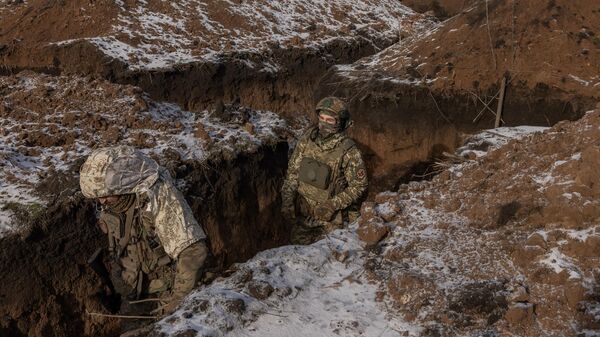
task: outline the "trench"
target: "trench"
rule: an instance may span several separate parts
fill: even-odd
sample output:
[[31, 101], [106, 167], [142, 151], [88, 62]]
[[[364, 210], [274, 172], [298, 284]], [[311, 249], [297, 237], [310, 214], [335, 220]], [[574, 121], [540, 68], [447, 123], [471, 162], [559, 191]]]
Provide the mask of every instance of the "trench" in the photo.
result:
[[[95, 206], [77, 193], [76, 164], [69, 176], [50, 178], [44, 185], [54, 200], [43, 219], [31, 219], [31, 229], [27, 233], [0, 238], [2, 287], [0, 291], [0, 336], [116, 336], [125, 329], [120, 320], [87, 317], [85, 311], [101, 311], [97, 292], [101, 283], [85, 263], [96, 247], [106, 244], [104, 237], [95, 224]], [[375, 52], [374, 46], [363, 40], [352, 46], [333, 43], [324, 51], [303, 53], [299, 51], [275, 51], [277, 59], [286, 60], [285, 71], [276, 73], [262, 72], [247, 66], [247, 60], [258, 64], [263, 60], [257, 55], [235, 55], [218, 64], [193, 64], [161, 72], [128, 72], [119, 62], [106, 60], [84, 43], [77, 44], [68, 51], [56, 50], [46, 66], [34, 70], [57, 74], [95, 74], [115, 82], [140, 86], [156, 100], [174, 102], [189, 110], [202, 110], [220, 102], [236, 102], [254, 109], [269, 109], [291, 119], [312, 110], [316, 100], [327, 95], [356, 97], [356, 87], [337, 85], [339, 79], [327, 71], [333, 64], [347, 63]], [[289, 227], [279, 215], [281, 185], [287, 165], [288, 143], [281, 142], [261, 147], [256, 153], [240, 155], [233, 159], [214, 158], [205, 162], [178, 161], [167, 164], [174, 177], [184, 182], [182, 191], [210, 239], [211, 256], [207, 267], [217, 272], [236, 262], [246, 261], [260, 251], [289, 243]], [[458, 93], [431, 93], [427, 89], [381, 83], [368, 88], [368, 94], [349, 101], [355, 125], [349, 132], [363, 152], [371, 180], [370, 195], [396, 188], [398, 184], [421, 179], [429, 170], [432, 162], [444, 152], [451, 152], [462, 142], [461, 134], [493, 126], [492, 118], [488, 113], [475, 124], [471, 120], [483, 107], [466, 95]], [[552, 125], [561, 119], [578, 119], [591, 103], [583, 99], [561, 100], [559, 94], [544, 89], [532, 90], [517, 87], [510, 89], [505, 106], [505, 125]], [[14, 67], [3, 71], [9, 73], [21, 69]]]
[[[54, 195], [48, 196], [55, 199], [42, 218], [34, 219], [28, 232], [0, 238], [0, 273], [2, 280], [0, 291], [0, 336], [20, 337], [25, 336], [115, 336], [130, 327], [129, 323], [107, 318], [92, 318], [85, 312], [103, 312], [98, 292], [101, 287], [100, 281], [87, 264], [87, 260], [98, 247], [106, 246], [106, 238], [96, 225], [95, 203], [83, 198], [78, 190], [77, 165], [73, 165], [73, 172], [48, 177], [39, 187]], [[211, 252], [206, 269], [217, 273], [233, 263], [245, 261], [260, 251], [289, 243], [289, 228], [279, 215], [280, 203], [279, 192], [287, 164], [288, 145], [284, 142], [261, 147], [256, 153], [240, 155], [233, 159], [217, 158], [205, 161], [179, 161], [164, 163], [184, 186], [182, 190], [194, 213], [207, 232]]]
[[[354, 138], [363, 152], [370, 177], [370, 195], [410, 181], [431, 178], [431, 165], [444, 156], [444, 152], [451, 153], [464, 142], [465, 136], [481, 130], [494, 128], [495, 116], [490, 112], [485, 110], [485, 106], [471, 95], [464, 92], [435, 92], [423, 87], [382, 82], [349, 83], [345, 85], [340, 85], [344, 80], [332, 72], [318, 87], [316, 97], [334, 94], [345, 97], [357, 97], [349, 102], [349, 106], [355, 126], [349, 130], [350, 136]], [[520, 125], [551, 126], [562, 120], [576, 120], [595, 107], [596, 100], [586, 97], [574, 97], [564, 98], [564, 92], [543, 87], [537, 87], [532, 90], [521, 85], [517, 84], [507, 88], [502, 117], [504, 122], [501, 126], [516, 126]], [[499, 88], [493, 87], [482, 93], [482, 97], [493, 97]], [[474, 122], [475, 117], [483, 110], [481, 117]], [[496, 102], [492, 102], [492, 109], [496, 110]], [[363, 93], [358, 98], [357, 93]]]

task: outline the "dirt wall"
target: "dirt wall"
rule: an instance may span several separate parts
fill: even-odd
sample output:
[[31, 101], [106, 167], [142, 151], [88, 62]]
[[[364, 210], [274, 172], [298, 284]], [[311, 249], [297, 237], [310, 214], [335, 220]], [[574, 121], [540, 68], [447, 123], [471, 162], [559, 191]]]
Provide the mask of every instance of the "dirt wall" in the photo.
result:
[[319, 49], [299, 48], [281, 48], [277, 46], [262, 54], [246, 53], [237, 53], [220, 57], [218, 61], [211, 61], [183, 64], [166, 70], [129, 70], [123, 62], [107, 57], [89, 42], [81, 41], [68, 45], [48, 45], [29, 49], [8, 47], [0, 53], [2, 60], [0, 67], [0, 75], [16, 74], [23, 69], [52, 74], [77, 74], [102, 78], [116, 83], [138, 85], [155, 100], [173, 102], [188, 110], [199, 111], [210, 107], [219, 102], [227, 103], [236, 102], [251, 108], [275, 111], [285, 116], [293, 117], [314, 109], [313, 94], [320, 79], [333, 64], [351, 63], [365, 56], [371, 55], [397, 41], [387, 39], [369, 40], [365, 38], [356, 39], [335, 39]]
[[[395, 186], [400, 179], [415, 166], [433, 161], [444, 152], [451, 152], [462, 143], [463, 134], [494, 127], [495, 118], [491, 111], [486, 110], [482, 102], [470, 92], [434, 92], [423, 86], [399, 84], [381, 81], [373, 81], [369, 83], [340, 85], [343, 79], [332, 75], [321, 83], [316, 96], [337, 95], [348, 99], [354, 125], [348, 132], [360, 145], [365, 154], [367, 163], [372, 179], [372, 191], [388, 189]], [[533, 91], [516, 83], [507, 89], [504, 106], [503, 119], [505, 126], [524, 125], [551, 126], [561, 120], [576, 120], [595, 105], [594, 100], [583, 97], [574, 97], [565, 101], [563, 93], [546, 87], [537, 87]], [[495, 95], [499, 88], [493, 88], [488, 92], [479, 93], [478, 96], [486, 101]], [[496, 112], [497, 100], [488, 105]], [[483, 109], [481, 117], [472, 122]]]

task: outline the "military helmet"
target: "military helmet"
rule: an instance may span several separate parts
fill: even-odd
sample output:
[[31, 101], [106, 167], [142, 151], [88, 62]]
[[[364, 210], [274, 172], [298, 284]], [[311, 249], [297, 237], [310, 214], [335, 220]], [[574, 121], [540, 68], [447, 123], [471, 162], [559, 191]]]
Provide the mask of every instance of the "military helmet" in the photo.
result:
[[130, 146], [115, 146], [96, 150], [91, 153], [80, 169], [80, 185], [83, 195], [88, 198], [96, 198], [109, 196], [143, 192], [153, 185], [159, 177], [159, 165], [151, 158]]
[[347, 105], [340, 99], [336, 97], [325, 97], [319, 101], [316, 107], [316, 113], [319, 114], [323, 112], [329, 113], [338, 119], [340, 124], [340, 129], [343, 130], [347, 128], [349, 124], [350, 120], [350, 114], [348, 110]]

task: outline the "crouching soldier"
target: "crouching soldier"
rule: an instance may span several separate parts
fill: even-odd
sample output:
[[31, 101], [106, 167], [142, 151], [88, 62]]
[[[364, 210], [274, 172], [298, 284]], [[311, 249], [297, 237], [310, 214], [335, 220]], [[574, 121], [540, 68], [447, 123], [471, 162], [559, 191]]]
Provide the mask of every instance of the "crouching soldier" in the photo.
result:
[[354, 221], [359, 215], [360, 201], [368, 186], [368, 180], [362, 156], [354, 141], [346, 136], [345, 131], [350, 125], [350, 115], [344, 102], [334, 97], [323, 98], [317, 105], [316, 110], [319, 120], [318, 125], [309, 129], [299, 141], [289, 161], [287, 175], [282, 188], [282, 212], [285, 217], [296, 220], [292, 230], [291, 240], [293, 244], [308, 244], [318, 240], [334, 229], [343, 227], [345, 221]]
[[194, 217], [190, 208], [183, 196], [175, 187], [168, 172], [155, 161], [131, 147], [119, 146], [93, 151], [82, 166], [80, 172], [80, 186], [85, 197], [97, 199], [101, 206], [99, 224], [103, 232], [108, 235], [109, 249], [120, 268], [120, 277], [130, 288], [129, 298], [139, 298], [143, 295], [154, 294], [167, 299], [163, 308], [166, 313], [174, 310], [184, 296], [194, 288], [208, 252], [205, 242], [206, 235]]

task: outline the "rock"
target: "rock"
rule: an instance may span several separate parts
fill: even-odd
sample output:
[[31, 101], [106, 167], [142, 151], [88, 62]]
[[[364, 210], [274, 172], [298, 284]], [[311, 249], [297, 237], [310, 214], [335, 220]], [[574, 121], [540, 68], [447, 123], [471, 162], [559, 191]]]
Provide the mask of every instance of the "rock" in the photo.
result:
[[541, 248], [538, 246], [520, 246], [515, 249], [512, 254], [512, 259], [515, 264], [523, 268], [527, 267], [533, 262], [534, 262], [537, 257], [545, 253], [545, 249]]
[[509, 294], [508, 300], [513, 303], [522, 302], [529, 302], [530, 298], [530, 296], [529, 292], [527, 288], [523, 286], [517, 286], [510, 295]]
[[381, 192], [383, 193], [378, 193], [375, 197], [374, 201], [378, 204], [382, 204], [387, 202], [394, 203], [398, 198], [398, 193], [390, 192]]
[[541, 234], [536, 232], [536, 233], [531, 234], [527, 239], [525, 244], [528, 246], [536, 246], [546, 250], [547, 247], [547, 243], [545, 238]]
[[251, 135], [255, 135], [255, 128], [253, 124], [249, 122], [246, 122], [243, 127], [245, 131], [246, 131]]
[[382, 240], [389, 232], [389, 227], [382, 223], [378, 222], [372, 221], [359, 226], [357, 232], [359, 239], [366, 243], [367, 245], [371, 246], [376, 244]]
[[535, 308], [534, 304], [530, 303], [516, 303], [511, 305], [506, 312], [504, 317], [510, 326], [518, 326], [525, 327], [533, 323], [534, 319]]
[[207, 142], [210, 142], [211, 140], [210, 136], [206, 130], [205, 129], [204, 125], [200, 123], [197, 123], [196, 128], [194, 134], [195, 137], [203, 140]]
[[223, 304], [225, 310], [231, 313], [236, 313], [240, 315], [244, 313], [246, 309], [246, 305], [245, 302], [241, 299], [228, 299], [230, 300], [226, 300]]
[[390, 199], [383, 203], [379, 204], [375, 207], [376, 214], [380, 217], [387, 222], [393, 222], [397, 216], [401, 211], [400, 207], [394, 199]]
[[363, 219], [369, 219], [374, 217], [375, 215], [375, 204], [374, 202], [366, 201], [361, 206], [361, 211], [360, 211], [362, 220]]
[[586, 289], [583, 285], [581, 279], [574, 279], [570, 278], [567, 282], [563, 289], [564, 296], [570, 308], [574, 310], [577, 310], [579, 304], [584, 298], [585, 293]]
[[254, 297], [259, 300], [263, 300], [267, 298], [273, 293], [274, 289], [268, 282], [264, 281], [251, 281], [247, 286], [249, 293]]

